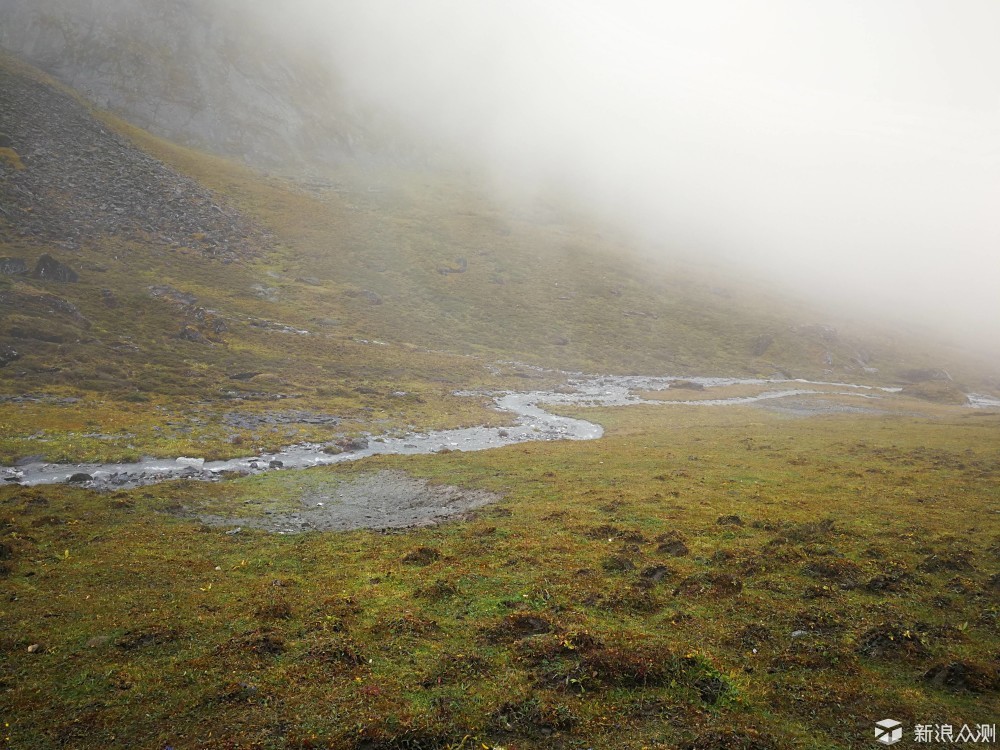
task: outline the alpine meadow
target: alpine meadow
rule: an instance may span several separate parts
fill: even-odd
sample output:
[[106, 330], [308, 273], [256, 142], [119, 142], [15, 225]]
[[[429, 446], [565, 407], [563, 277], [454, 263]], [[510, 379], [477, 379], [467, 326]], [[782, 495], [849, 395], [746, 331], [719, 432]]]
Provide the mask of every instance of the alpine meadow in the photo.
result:
[[681, 2], [386, 0], [0, 0], [0, 748], [96, 750], [826, 750], [993, 746], [1000, 717], [1000, 344], [1000, 6], [988, 0], [886, 0], [815, 5], [785, 0]]

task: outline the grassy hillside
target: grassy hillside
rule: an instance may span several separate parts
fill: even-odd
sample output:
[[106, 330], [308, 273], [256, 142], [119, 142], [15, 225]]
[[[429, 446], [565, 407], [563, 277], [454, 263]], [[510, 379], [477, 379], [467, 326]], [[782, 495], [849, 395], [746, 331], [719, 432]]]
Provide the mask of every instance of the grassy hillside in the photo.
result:
[[[186, 453], [225, 456], [366, 430], [445, 427], [499, 419], [478, 403], [450, 395], [461, 387], [520, 388], [530, 372], [516, 365], [485, 368], [496, 361], [521, 361], [570, 371], [810, 376], [859, 380], [881, 379], [903, 365], [934, 363], [933, 358], [903, 355], [892, 342], [852, 339], [768, 292], [700, 275], [680, 262], [662, 268], [637, 258], [626, 242], [577, 215], [542, 204], [516, 211], [504, 210], [467, 176], [345, 167], [335, 174], [306, 181], [261, 174], [229, 161], [172, 145], [105, 114], [93, 113], [75, 94], [21, 63], [5, 59], [0, 74], [10, 106], [0, 122], [10, 144], [3, 185], [6, 208], [0, 218], [0, 255], [20, 261], [26, 273], [0, 275], [1, 358], [1, 463], [28, 455], [64, 460]], [[265, 411], [288, 399], [298, 411], [338, 416], [339, 430], [298, 423], [263, 433], [218, 427], [226, 414]], [[32, 276], [31, 269], [47, 254], [79, 276], [73, 283]]]

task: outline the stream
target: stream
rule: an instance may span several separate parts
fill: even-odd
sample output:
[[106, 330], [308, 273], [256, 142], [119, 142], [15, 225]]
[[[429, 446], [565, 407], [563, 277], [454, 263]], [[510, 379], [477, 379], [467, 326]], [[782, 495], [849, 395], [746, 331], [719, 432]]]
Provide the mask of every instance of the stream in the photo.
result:
[[[543, 408], [542, 404], [558, 407], [615, 407], [635, 404], [715, 406], [750, 404], [767, 400], [824, 395], [848, 395], [876, 399], [900, 389], [893, 388], [797, 380], [749, 379], [696, 377], [690, 378], [630, 376], [579, 376], [568, 381], [568, 385], [553, 391], [507, 392], [492, 393], [496, 410], [517, 415], [516, 424], [506, 427], [473, 427], [410, 434], [404, 437], [371, 436], [366, 447], [333, 455], [324, 452], [325, 444], [308, 443], [292, 445], [276, 453], [211, 462], [197, 457], [145, 458], [133, 463], [79, 464], [31, 463], [14, 467], [0, 467], [0, 481], [29, 485], [71, 482], [98, 489], [128, 488], [181, 478], [212, 481], [229, 472], [254, 473], [279, 469], [297, 469], [356, 460], [378, 454], [425, 454], [452, 450], [474, 451], [533, 441], [572, 440], [593, 440], [603, 436], [603, 427], [588, 421], [556, 415]], [[771, 390], [752, 396], [690, 400], [648, 400], [635, 394], [642, 391], [662, 391], [683, 380], [707, 390], [731, 385], [784, 386], [782, 390]], [[1000, 402], [985, 397], [973, 406], [1000, 406]], [[482, 396], [481, 392], [460, 392], [455, 395]], [[867, 410], [856, 407], [835, 410]], [[820, 386], [839, 390], [816, 390]]]

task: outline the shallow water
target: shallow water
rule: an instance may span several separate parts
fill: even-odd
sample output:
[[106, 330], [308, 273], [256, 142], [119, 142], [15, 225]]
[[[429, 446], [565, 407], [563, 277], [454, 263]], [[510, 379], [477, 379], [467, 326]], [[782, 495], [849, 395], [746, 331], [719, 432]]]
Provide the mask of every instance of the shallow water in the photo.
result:
[[[79, 483], [84, 486], [99, 488], [133, 487], [179, 478], [218, 480], [224, 472], [259, 472], [277, 469], [292, 469], [333, 464], [379, 454], [425, 454], [449, 450], [474, 451], [533, 441], [570, 440], [593, 440], [603, 436], [603, 427], [592, 422], [551, 414], [541, 405], [582, 407], [595, 406], [626, 406], [635, 404], [717, 406], [750, 404], [774, 399], [830, 395], [830, 390], [815, 390], [816, 386], [837, 387], [836, 395], [861, 395], [873, 398], [899, 389], [812, 381], [692, 377], [682, 379], [701, 384], [706, 389], [735, 385], [785, 385], [784, 389], [743, 397], [671, 401], [642, 399], [634, 392], [664, 390], [680, 378], [634, 376], [595, 376], [570, 380], [566, 392], [544, 391], [492, 393], [497, 410], [517, 415], [516, 425], [504, 428], [476, 427], [411, 434], [404, 437], [375, 436], [370, 438], [367, 448], [331, 455], [323, 452], [324, 444], [293, 445], [277, 453], [220, 461], [206, 461], [197, 457], [146, 458], [134, 463], [106, 464], [69, 464], [31, 463], [21, 466], [0, 468], [0, 480], [28, 485], [68, 482], [74, 474], [87, 474], [90, 478]], [[457, 395], [483, 395], [479, 393], [461, 392]]]

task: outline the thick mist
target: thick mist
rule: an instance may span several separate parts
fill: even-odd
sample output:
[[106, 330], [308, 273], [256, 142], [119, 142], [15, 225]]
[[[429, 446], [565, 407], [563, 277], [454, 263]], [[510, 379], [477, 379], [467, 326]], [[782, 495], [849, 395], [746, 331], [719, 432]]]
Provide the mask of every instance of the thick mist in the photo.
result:
[[507, 196], [555, 190], [574, 195], [591, 211], [631, 229], [645, 245], [700, 256], [794, 286], [801, 295], [944, 326], [954, 334], [991, 344], [1000, 340], [1000, 36], [1000, 4], [993, 1], [863, 0], [817, 4], [791, 0], [676, 2], [584, 0], [535, 3], [522, 0], [296, 1], [283, 3], [280, 14], [259, 4], [269, 26], [319, 45], [353, 94], [391, 111], [416, 132], [467, 155], [487, 169]]

